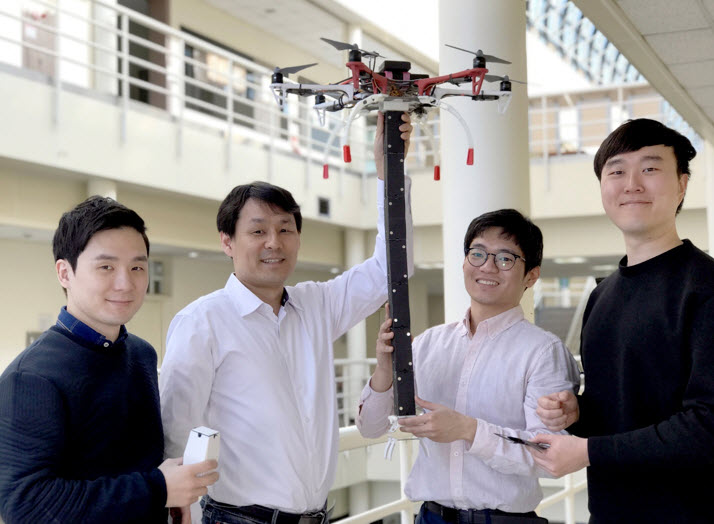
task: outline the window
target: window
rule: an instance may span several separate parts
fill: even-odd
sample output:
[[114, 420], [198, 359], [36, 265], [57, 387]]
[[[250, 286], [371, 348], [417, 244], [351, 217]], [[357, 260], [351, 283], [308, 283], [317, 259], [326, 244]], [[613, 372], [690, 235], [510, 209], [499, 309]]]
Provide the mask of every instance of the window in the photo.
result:
[[[253, 86], [258, 81], [257, 74], [234, 62], [231, 75], [229, 60], [225, 57], [206, 49], [198, 48], [186, 43], [184, 52], [185, 56], [193, 60], [185, 63], [185, 75], [198, 82], [186, 81], [185, 92], [186, 96], [205, 103], [204, 104], [187, 102], [187, 107], [194, 110], [199, 111], [224, 119], [225, 115], [219, 111], [227, 108], [227, 96], [201, 86], [200, 84], [217, 88], [224, 92], [228, 89], [232, 89], [233, 103], [234, 123], [251, 128], [255, 127], [252, 121], [255, 116], [255, 111], [252, 105], [240, 99], [256, 100], [256, 90]], [[186, 29], [182, 28], [185, 32], [232, 53], [250, 59], [251, 58], [210, 39]], [[209, 106], [215, 106], [217, 110], [213, 112]], [[239, 115], [246, 117], [241, 119]]]
[[558, 127], [560, 150], [560, 154], [577, 153], [580, 149], [580, 140], [578, 110], [576, 107], [561, 108], [558, 114]]
[[153, 260], [149, 260], [149, 280], [147, 293], [151, 295], [159, 295], [164, 294], [165, 290], [164, 269], [164, 263], [161, 261]]

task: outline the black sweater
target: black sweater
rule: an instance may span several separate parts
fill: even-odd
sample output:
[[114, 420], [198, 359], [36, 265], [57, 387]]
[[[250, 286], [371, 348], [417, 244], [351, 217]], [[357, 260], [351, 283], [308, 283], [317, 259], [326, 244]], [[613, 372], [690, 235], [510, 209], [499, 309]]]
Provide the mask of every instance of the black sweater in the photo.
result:
[[601, 282], [592, 293], [584, 315], [581, 348], [585, 380], [580, 422], [571, 428], [572, 433], [588, 437], [588, 452], [591, 465], [588, 469], [589, 505], [593, 523], [714, 523], [710, 499], [714, 492], [712, 469], [714, 465], [714, 260], [685, 240], [682, 245], [642, 263], [627, 268], [626, 256], [620, 264], [619, 270]]
[[93, 345], [60, 327], [52, 327], [14, 360], [0, 377], [0, 514], [7, 524], [36, 522], [61, 523], [167, 522], [165, 479], [157, 467], [163, 460], [163, 439], [157, 382], [156, 353], [148, 343], [132, 335], [108, 349]]

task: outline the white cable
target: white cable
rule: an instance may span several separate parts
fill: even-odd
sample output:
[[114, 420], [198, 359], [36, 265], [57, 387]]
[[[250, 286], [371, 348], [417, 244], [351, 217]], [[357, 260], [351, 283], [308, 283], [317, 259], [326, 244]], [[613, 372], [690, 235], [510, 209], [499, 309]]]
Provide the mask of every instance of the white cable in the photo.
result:
[[467, 143], [470, 149], [474, 149], [474, 144], [472, 136], [469, 128], [464, 118], [454, 108], [442, 101], [439, 101], [438, 106], [442, 107], [452, 114], [459, 122], [462, 126], [467, 137]]
[[[394, 449], [397, 440], [394, 436], [390, 436], [387, 442], [384, 453], [384, 458], [391, 461]], [[394, 415], [389, 415], [388, 419], [390, 423], [390, 428], [387, 433], [393, 433], [399, 428], [398, 417]]]

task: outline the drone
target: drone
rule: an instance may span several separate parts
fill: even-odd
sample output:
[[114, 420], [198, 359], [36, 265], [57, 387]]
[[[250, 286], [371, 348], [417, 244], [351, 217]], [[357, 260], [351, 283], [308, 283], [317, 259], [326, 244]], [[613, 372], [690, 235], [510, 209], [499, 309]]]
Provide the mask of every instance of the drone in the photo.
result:
[[[325, 113], [349, 109], [349, 115], [341, 126], [332, 129], [325, 152], [326, 157], [323, 166], [323, 178], [329, 178], [327, 155], [338, 131], [340, 131], [343, 159], [347, 163], [351, 162], [349, 134], [353, 121], [360, 116], [375, 111], [401, 111], [410, 113], [433, 145], [434, 138], [428, 127], [424, 125], [426, 114], [432, 109], [443, 108], [453, 115], [463, 128], [468, 144], [467, 165], [473, 165], [474, 149], [471, 133], [463, 117], [450, 105], [443, 101], [449, 97], [469, 97], [475, 101], [499, 101], [498, 110], [501, 114], [507, 110], [512, 94], [512, 82], [526, 84], [508, 77], [488, 74], [487, 63], [510, 64], [511, 62], [492, 55], [484, 54], [482, 50], [472, 51], [451, 45], [445, 46], [474, 55], [471, 67], [455, 73], [433, 77], [423, 74], [410, 73], [411, 64], [406, 61], [384, 60], [379, 70], [375, 70], [377, 58], [385, 58], [377, 52], [360, 49], [358, 45], [320, 38], [336, 49], [349, 51], [346, 66], [352, 74], [347, 78], [331, 85], [304, 84], [287, 81], [284, 77], [318, 64], [316, 63], [282, 68], [276, 67], [273, 72], [270, 87], [279, 106], [283, 107], [289, 94], [301, 96], [315, 96], [314, 107], [321, 125], [325, 125]], [[490, 91], [481, 89], [483, 82], [499, 82], [499, 91]], [[439, 156], [435, 157], [434, 180], [440, 180]], [[464, 89], [463, 84], [470, 84]]]
[[[404, 165], [405, 147], [399, 129], [402, 112], [408, 112], [433, 143], [433, 136], [428, 126], [424, 125], [425, 116], [429, 111], [439, 107], [446, 109], [461, 123], [468, 141], [467, 165], [473, 165], [474, 153], [472, 136], [464, 119], [454, 108], [444, 102], [447, 97], [469, 97], [475, 101], [499, 101], [499, 112], [504, 113], [511, 99], [512, 82], [524, 83], [505, 76], [488, 75], [487, 62], [511, 64], [501, 58], [452, 46], [447, 46], [474, 55], [472, 67], [452, 74], [433, 77], [423, 74], [411, 74], [411, 63], [404, 61], [384, 60], [379, 70], [375, 71], [376, 60], [383, 57], [377, 52], [360, 49], [357, 45], [321, 38], [337, 50], [349, 50], [347, 66], [351, 73], [349, 77], [334, 84], [323, 85], [294, 83], [285, 80], [285, 76], [301, 71], [317, 64], [308, 64], [283, 68], [276, 67], [272, 75], [271, 88], [278, 104], [282, 107], [291, 93], [301, 96], [315, 96], [315, 109], [321, 124], [325, 124], [325, 113], [349, 109], [349, 115], [341, 125], [333, 128], [326, 144], [322, 178], [328, 178], [328, 153], [338, 130], [340, 130], [344, 162], [351, 162], [349, 131], [354, 120], [360, 116], [378, 110], [384, 114], [384, 196], [385, 239], [387, 251], [388, 298], [392, 324], [394, 411], [397, 417], [414, 415], [416, 411], [409, 310], [405, 183]], [[483, 81], [500, 83], [499, 91], [482, 90]], [[434, 180], [440, 180], [439, 156], [435, 157]]]

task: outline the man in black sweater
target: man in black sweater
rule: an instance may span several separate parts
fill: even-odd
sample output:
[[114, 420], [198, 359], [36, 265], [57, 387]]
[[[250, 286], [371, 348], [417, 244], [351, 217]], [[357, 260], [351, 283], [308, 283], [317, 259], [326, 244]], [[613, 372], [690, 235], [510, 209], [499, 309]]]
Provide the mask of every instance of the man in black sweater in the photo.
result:
[[543, 435], [534, 439], [552, 445], [548, 451], [533, 454], [537, 463], [557, 477], [587, 466], [590, 523], [711, 523], [712, 468], [714, 464], [714, 260], [687, 240], [680, 240], [674, 218], [680, 210], [690, 174], [689, 163], [696, 153], [688, 139], [658, 122], [646, 119], [627, 121], [604, 141], [595, 157], [594, 168], [600, 182], [604, 211], [623, 234], [627, 251], [618, 270], [600, 283], [591, 295], [583, 319], [581, 351], [585, 380], [584, 393], [577, 397], [566, 391], [539, 398], [539, 415], [551, 430], [567, 429], [576, 436]]
[[140, 307], [146, 294], [149, 245], [143, 221], [135, 212], [108, 198], [92, 197], [62, 216], [52, 242], [58, 278], [67, 295], [67, 306], [62, 308], [56, 324], [44, 333], [6, 368], [0, 380], [0, 514], [7, 524], [37, 522], [74, 523], [89, 522], [167, 522], [167, 507], [184, 507], [196, 501], [218, 477], [216, 472], [196, 477], [217, 467], [215, 460], [183, 466], [180, 459], [163, 460], [163, 435], [158, 395], [156, 351], [146, 341], [128, 333], [124, 326]]

